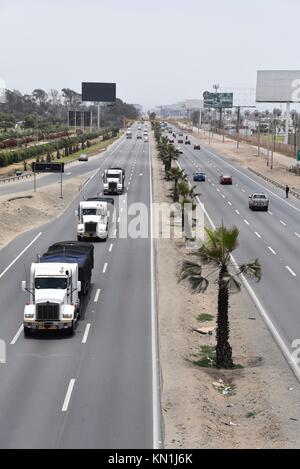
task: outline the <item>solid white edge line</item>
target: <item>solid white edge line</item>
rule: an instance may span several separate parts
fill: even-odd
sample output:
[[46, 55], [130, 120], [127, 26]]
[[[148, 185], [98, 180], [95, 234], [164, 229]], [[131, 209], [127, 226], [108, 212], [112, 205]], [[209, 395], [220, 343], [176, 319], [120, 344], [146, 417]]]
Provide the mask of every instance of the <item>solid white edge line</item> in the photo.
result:
[[[294, 373], [298, 381], [300, 382], [300, 370], [295, 360], [292, 356], [288, 348], [274, 325], [265, 309], [251, 286], [248, 281], [242, 273], [240, 276], [249, 295], [256, 306], [267, 326], [275, 341], [279, 347], [287, 362], [290, 367]], [[212, 228], [216, 228], [206, 209], [197, 196], [196, 198], [200, 203], [207, 218]], [[231, 258], [236, 271], [240, 271], [238, 265], [234, 257], [231, 254]], [[178, 163], [177, 161], [178, 166], [182, 169]]]
[[42, 234], [42, 232], [40, 232], [23, 250], [3, 271], [0, 275], [0, 278], [2, 278], [5, 274], [17, 261], [31, 246]]
[[153, 449], [159, 449], [163, 447], [162, 436], [161, 411], [161, 389], [160, 374], [159, 351], [158, 317], [156, 305], [155, 276], [155, 252], [153, 230], [153, 225], [154, 221], [153, 214], [153, 209], [152, 205], [153, 201], [152, 176], [152, 164], [151, 157], [152, 153], [151, 148], [151, 140], [149, 140], [149, 178], [150, 200], [150, 244], [151, 242], [150, 257], [151, 283], [151, 338], [152, 360], [152, 402], [153, 424]]
[[68, 387], [64, 402], [61, 410], [63, 411], [61, 412], [66, 412], [68, 409], [69, 404], [73, 390], [75, 382], [75, 379], [71, 379]]
[[97, 289], [94, 299], [95, 304], [98, 300], [101, 292], [101, 290], [100, 289]]
[[86, 344], [90, 329], [91, 325], [89, 322], [86, 326], [85, 332], [82, 340], [82, 344]]
[[288, 266], [286, 266], [286, 269], [295, 277], [296, 277], [296, 273]]
[[14, 337], [10, 343], [10, 345], [14, 345], [17, 341], [19, 337], [22, 332], [24, 327], [23, 328], [23, 324], [22, 324]]

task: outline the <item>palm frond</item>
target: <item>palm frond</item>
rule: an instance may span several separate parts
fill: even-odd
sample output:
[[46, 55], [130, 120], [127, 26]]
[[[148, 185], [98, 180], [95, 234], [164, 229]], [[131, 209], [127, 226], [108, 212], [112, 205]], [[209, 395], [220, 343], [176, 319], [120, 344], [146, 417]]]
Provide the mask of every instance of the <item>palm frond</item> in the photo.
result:
[[252, 262], [243, 264], [239, 266], [239, 274], [242, 274], [248, 278], [255, 278], [258, 283], [261, 279], [262, 274], [261, 265], [258, 259], [256, 259]]

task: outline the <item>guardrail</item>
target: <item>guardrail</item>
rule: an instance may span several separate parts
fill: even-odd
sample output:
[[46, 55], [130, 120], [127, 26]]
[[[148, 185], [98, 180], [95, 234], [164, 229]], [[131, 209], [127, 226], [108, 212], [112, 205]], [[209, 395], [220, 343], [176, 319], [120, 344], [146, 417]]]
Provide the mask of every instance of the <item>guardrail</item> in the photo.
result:
[[[268, 182], [269, 182], [277, 187], [281, 188], [281, 189], [285, 190], [286, 186], [282, 184], [277, 182], [253, 169], [248, 167], [248, 170], [260, 177]], [[300, 199], [300, 193], [297, 192], [292, 189], [291, 189], [289, 193], [290, 194], [299, 199]]]

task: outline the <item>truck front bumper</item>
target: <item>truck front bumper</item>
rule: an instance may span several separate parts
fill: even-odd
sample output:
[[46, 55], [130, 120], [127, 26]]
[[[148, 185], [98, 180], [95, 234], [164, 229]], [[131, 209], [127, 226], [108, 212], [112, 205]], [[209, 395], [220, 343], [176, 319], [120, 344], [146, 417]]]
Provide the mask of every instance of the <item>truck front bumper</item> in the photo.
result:
[[25, 326], [23, 327], [29, 329], [34, 330], [59, 330], [71, 328], [73, 324], [72, 320], [67, 320], [69, 321], [29, 321], [31, 322], [24, 321], [23, 325]]

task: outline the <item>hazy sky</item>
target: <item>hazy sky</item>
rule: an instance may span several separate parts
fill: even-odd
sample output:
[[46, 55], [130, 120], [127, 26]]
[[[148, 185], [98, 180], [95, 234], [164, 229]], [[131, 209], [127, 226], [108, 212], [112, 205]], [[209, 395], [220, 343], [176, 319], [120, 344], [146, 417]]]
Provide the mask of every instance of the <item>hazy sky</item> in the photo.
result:
[[6, 81], [6, 88], [29, 92], [38, 87], [45, 89], [69, 87], [81, 92], [81, 81], [98, 81], [117, 82], [117, 96], [128, 102], [142, 104], [147, 108], [154, 105], [171, 103], [188, 98], [201, 98], [204, 90], [210, 90], [214, 82], [222, 86], [255, 87], [257, 69], [299, 69], [300, 0], [153, 0], [147, 1], [139, 0], [0, 0], [0, 77]]

